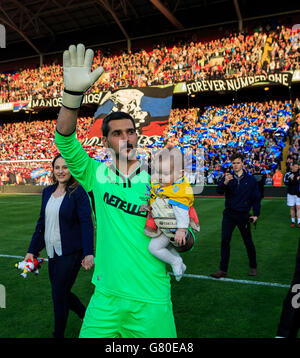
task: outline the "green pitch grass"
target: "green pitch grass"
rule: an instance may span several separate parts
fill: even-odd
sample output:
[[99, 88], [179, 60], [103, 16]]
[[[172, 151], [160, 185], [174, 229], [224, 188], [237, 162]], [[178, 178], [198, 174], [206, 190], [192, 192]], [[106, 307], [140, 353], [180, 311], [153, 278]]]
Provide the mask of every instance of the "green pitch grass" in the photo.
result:
[[[209, 274], [218, 269], [220, 253], [220, 233], [224, 198], [197, 198], [195, 205], [201, 223], [201, 231], [197, 236], [197, 241], [194, 250], [182, 255], [187, 267], [186, 274], [201, 276], [197, 277], [184, 276], [179, 283], [171, 275], [172, 289], [172, 297], [177, 328], [178, 338], [269, 338], [275, 337], [283, 300], [287, 292], [288, 288], [220, 280], [209, 279]], [[245, 249], [238, 228], [234, 232], [231, 245], [231, 254], [228, 279], [242, 280], [289, 285], [293, 274], [300, 230], [296, 228], [290, 228], [289, 211], [284, 199], [263, 199], [262, 210], [257, 229], [252, 231], [257, 252], [258, 273], [256, 277], [248, 277], [248, 261]], [[52, 337], [53, 325], [53, 312], [50, 287], [48, 276], [47, 263], [44, 263], [38, 276], [30, 274], [25, 280], [14, 266], [18, 259], [0, 257], [0, 284], [4, 285], [6, 290], [6, 308], [0, 308], [0, 338], [23, 337], [45, 338]], [[0, 195], [0, 255], [9, 255], [24, 256], [28, 247], [40, 211], [41, 195]], [[73, 289], [85, 305], [88, 303], [94, 288], [90, 282], [92, 273], [82, 268]], [[65, 337], [77, 338], [82, 323], [74, 313], [70, 311]], [[46, 257], [45, 250], [40, 255]]]

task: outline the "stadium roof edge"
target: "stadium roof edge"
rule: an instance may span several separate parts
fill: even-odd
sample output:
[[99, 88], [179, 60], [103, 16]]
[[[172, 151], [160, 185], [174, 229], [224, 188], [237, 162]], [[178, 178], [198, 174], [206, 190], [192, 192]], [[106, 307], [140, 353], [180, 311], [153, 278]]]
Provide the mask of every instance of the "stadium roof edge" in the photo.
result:
[[[257, 0], [235, 0], [239, 6], [240, 18], [234, 7], [234, 0], [180, 0], [175, 1], [169, 0], [160, 1], [156, 0], [125, 0], [121, 1], [103, 0], [73, 0], [64, 5], [56, 0], [21, 0], [7, 0], [1, 3], [0, 18], [13, 24], [15, 30], [7, 25], [7, 47], [5, 52], [1, 50], [2, 64], [13, 59], [33, 58], [36, 52], [44, 56], [55, 53], [60, 53], [76, 38], [78, 42], [86, 43], [88, 47], [104, 46], [149, 38], [208, 28], [224, 24], [238, 24], [241, 17], [244, 22], [280, 16], [289, 16], [300, 12], [299, 7], [292, 2], [276, 4], [270, 0], [263, 1]], [[120, 27], [116, 25], [116, 19], [125, 31], [122, 38]], [[165, 13], [153, 4], [165, 7]], [[21, 33], [28, 38], [27, 42], [21, 37]], [[108, 13], [108, 8], [110, 8], [115, 17]], [[99, 45], [99, 36], [102, 40]], [[17, 55], [22, 52], [22, 56]]]
[[[129, 39], [132, 41], [138, 41], [140, 40], [166, 36], [183, 33], [186, 33], [203, 29], [207, 29], [216, 27], [225, 26], [236, 24], [240, 21], [236, 19], [233, 20], [203, 25], [186, 28], [167, 31], [166, 32], [154, 33], [146, 35], [133, 37]], [[41, 56], [48, 56], [62, 54], [64, 50], [52, 51], [53, 52], [40, 53], [38, 49], [34, 50], [39, 54], [23, 57], [12, 58], [5, 60], [1, 60], [0, 63], [7, 63], [22, 60], [37, 58], [41, 58], [40, 65], [44, 64]], [[250, 17], [243, 18], [243, 22], [248, 22], [268, 18], [299, 13], [300, 13], [300, 9], [288, 11], [277, 13], [258, 16]], [[129, 40], [127, 38], [119, 39], [118, 40], [98, 43], [92, 44], [86, 47], [93, 48], [98, 48], [118, 44], [125, 43]]]

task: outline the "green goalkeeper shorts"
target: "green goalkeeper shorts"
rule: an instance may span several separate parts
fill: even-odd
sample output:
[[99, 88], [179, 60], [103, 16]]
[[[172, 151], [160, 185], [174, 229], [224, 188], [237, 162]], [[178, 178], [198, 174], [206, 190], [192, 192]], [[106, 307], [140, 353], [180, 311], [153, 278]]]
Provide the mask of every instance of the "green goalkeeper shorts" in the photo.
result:
[[158, 304], [135, 301], [119, 297], [106, 294], [95, 290], [86, 311], [80, 333], [79, 338], [175, 338], [177, 337], [171, 300], [168, 304]]

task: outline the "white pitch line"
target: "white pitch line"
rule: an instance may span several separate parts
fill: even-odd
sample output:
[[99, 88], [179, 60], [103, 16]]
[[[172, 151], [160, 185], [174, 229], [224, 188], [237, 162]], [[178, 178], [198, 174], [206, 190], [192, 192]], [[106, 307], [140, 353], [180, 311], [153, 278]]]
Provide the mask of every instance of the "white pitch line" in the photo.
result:
[[[289, 285], [276, 283], [266, 282], [256, 281], [246, 280], [242, 280], [226, 278], [222, 278], [218, 279], [208, 276], [191, 274], [185, 274], [182, 276], [187, 277], [188, 277], [200, 279], [206, 279], [216, 281], [222, 281], [238, 283], [244, 284], [248, 284], [265, 286], [282, 287], [287, 288], [291, 286]], [[175, 274], [171, 273], [169, 274], [173, 275]]]
[[276, 283], [266, 282], [257, 281], [247, 280], [242, 280], [226, 278], [222, 278], [218, 279], [208, 276], [200, 275], [188, 274], [184, 274], [184, 276], [189, 277], [203, 279], [207, 279], [217, 281], [222, 281], [238, 283], [247, 284], [258, 285], [267, 286], [282, 287], [287, 288], [291, 286], [289, 285]]
[[[226, 278], [222, 278], [218, 279], [208, 276], [191, 274], [184, 274], [183, 277], [188, 277], [200, 279], [205, 279], [217, 281], [223, 281], [237, 283], [245, 284], [258, 285], [264, 286], [279, 287], [287, 288], [291, 286], [290, 285], [275, 283], [256, 281], [246, 280], [242, 280]], [[7, 255], [0, 254], [0, 257], [9, 258], [14, 258], [21, 259], [25, 258], [23, 256], [19, 256]], [[174, 275], [173, 273], [169, 272], [169, 274]], [[49, 259], [45, 259], [46, 262]]]
[[[203, 197], [200, 196], [196, 198], [200, 198], [202, 202], [203, 201], [206, 200], [210, 201], [214, 201], [215, 200], [220, 201], [222, 198], [225, 202], [225, 198], [223, 197], [218, 198], [212, 197]], [[275, 198], [275, 200], [280, 199], [285, 199], [286, 201], [286, 197], [274, 197], [272, 198], [263, 198], [263, 202], [266, 201], [273, 201]]]

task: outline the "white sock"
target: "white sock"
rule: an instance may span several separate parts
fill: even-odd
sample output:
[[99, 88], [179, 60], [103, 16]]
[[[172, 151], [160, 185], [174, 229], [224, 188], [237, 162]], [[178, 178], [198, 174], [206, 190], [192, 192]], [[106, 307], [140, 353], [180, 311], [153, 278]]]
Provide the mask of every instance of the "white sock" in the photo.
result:
[[169, 244], [169, 239], [163, 234], [155, 238], [152, 238], [150, 242], [148, 247], [150, 252], [155, 256], [162, 261], [167, 263], [171, 265], [173, 273], [177, 281], [180, 281], [183, 275], [186, 270], [186, 265], [184, 265], [183, 261], [180, 255], [173, 246], [172, 244]]
[[297, 218], [298, 225], [300, 222], [300, 218]]
[[175, 275], [176, 280], [179, 281], [180, 281], [183, 275], [186, 270], [186, 266], [182, 261], [181, 266], [181, 270], [180, 274]]
[[295, 223], [295, 218], [291, 218], [292, 223]]
[[184, 266], [183, 262], [181, 257], [178, 257], [176, 261], [176, 262], [171, 265], [172, 267], [173, 272], [176, 279], [178, 281], [182, 278]]

